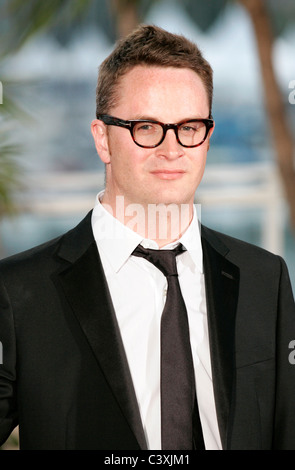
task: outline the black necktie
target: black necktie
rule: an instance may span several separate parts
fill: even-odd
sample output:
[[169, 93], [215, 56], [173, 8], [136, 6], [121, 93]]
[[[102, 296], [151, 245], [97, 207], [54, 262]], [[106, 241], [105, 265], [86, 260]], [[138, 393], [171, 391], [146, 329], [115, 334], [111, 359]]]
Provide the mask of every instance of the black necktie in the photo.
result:
[[204, 444], [196, 397], [194, 371], [190, 342], [187, 312], [180, 288], [176, 263], [176, 256], [184, 250], [181, 244], [173, 250], [160, 250], [146, 249], [139, 245], [132, 254], [143, 257], [156, 266], [167, 278], [168, 287], [166, 301], [161, 320], [161, 428], [162, 450], [177, 450], [204, 449]]

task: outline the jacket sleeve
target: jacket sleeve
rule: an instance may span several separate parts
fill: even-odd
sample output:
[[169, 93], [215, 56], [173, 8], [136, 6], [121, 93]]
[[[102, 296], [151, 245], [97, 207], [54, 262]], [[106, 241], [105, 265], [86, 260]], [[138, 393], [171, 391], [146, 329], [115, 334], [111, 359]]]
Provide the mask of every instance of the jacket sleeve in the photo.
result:
[[0, 446], [4, 443], [18, 423], [16, 401], [16, 356], [15, 331], [13, 317], [10, 304], [6, 290], [0, 274], [0, 349], [0, 421]]
[[276, 380], [276, 396], [275, 423], [273, 447], [274, 450], [295, 450], [295, 364], [294, 357], [295, 335], [295, 304], [291, 286], [287, 269], [285, 262], [281, 259], [281, 264], [282, 268], [281, 273], [280, 286], [278, 302], [277, 333]]

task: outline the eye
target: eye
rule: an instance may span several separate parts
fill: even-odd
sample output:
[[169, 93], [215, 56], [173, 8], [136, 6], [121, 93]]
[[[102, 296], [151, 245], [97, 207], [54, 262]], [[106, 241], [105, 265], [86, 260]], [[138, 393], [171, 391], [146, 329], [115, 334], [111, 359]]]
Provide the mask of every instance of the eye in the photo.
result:
[[152, 129], [154, 127], [151, 124], [147, 123], [139, 125], [137, 127], [138, 132], [139, 131], [148, 131]]
[[196, 130], [193, 126], [183, 125], [185, 126], [181, 126], [180, 129], [181, 132], [194, 132]]
[[191, 134], [199, 131], [204, 127], [204, 123], [202, 122], [187, 122], [185, 123], [184, 123], [180, 126], [179, 131], [183, 133], [191, 133]]
[[149, 134], [158, 133], [161, 128], [158, 124], [150, 122], [144, 122], [140, 123], [137, 123], [135, 127], [135, 132], [138, 134]]

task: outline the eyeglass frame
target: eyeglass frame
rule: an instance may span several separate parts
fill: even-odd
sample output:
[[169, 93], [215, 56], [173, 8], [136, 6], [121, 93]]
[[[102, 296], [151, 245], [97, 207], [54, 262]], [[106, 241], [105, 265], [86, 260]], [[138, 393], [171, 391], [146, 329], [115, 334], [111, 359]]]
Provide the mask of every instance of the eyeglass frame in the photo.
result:
[[[203, 144], [207, 137], [211, 128], [213, 128], [214, 122], [213, 117], [205, 118], [186, 119], [176, 124], [167, 124], [151, 119], [125, 120], [106, 114], [99, 114], [96, 119], [103, 121], [107, 125], [111, 125], [120, 127], [128, 129], [135, 144], [142, 148], [154, 148], [160, 145], [164, 141], [166, 134], [169, 129], [173, 129], [178, 143], [182, 146], [186, 148], [195, 148]], [[145, 146], [136, 142], [133, 132], [134, 128], [137, 123], [152, 123], [157, 124], [161, 126], [163, 131], [163, 136], [157, 144], [149, 146]], [[204, 139], [199, 143], [195, 145], [185, 145], [181, 143], [178, 134], [179, 127], [187, 122], [200, 122], [204, 123], [206, 127], [206, 131]]]

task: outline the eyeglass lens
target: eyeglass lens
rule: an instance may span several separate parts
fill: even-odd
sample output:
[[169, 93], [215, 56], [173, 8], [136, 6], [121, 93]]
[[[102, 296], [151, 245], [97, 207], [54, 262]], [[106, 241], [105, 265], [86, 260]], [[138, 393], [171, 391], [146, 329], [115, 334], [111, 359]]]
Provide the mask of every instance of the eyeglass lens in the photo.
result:
[[[152, 122], [140, 122], [136, 123], [133, 129], [133, 137], [135, 141], [139, 144], [143, 146], [155, 146], [160, 143], [163, 137], [164, 130], [160, 124]], [[186, 146], [193, 146], [197, 145], [203, 141], [206, 135], [206, 125], [202, 122], [188, 121], [183, 123], [176, 129], [178, 134], [178, 138], [181, 143]]]

